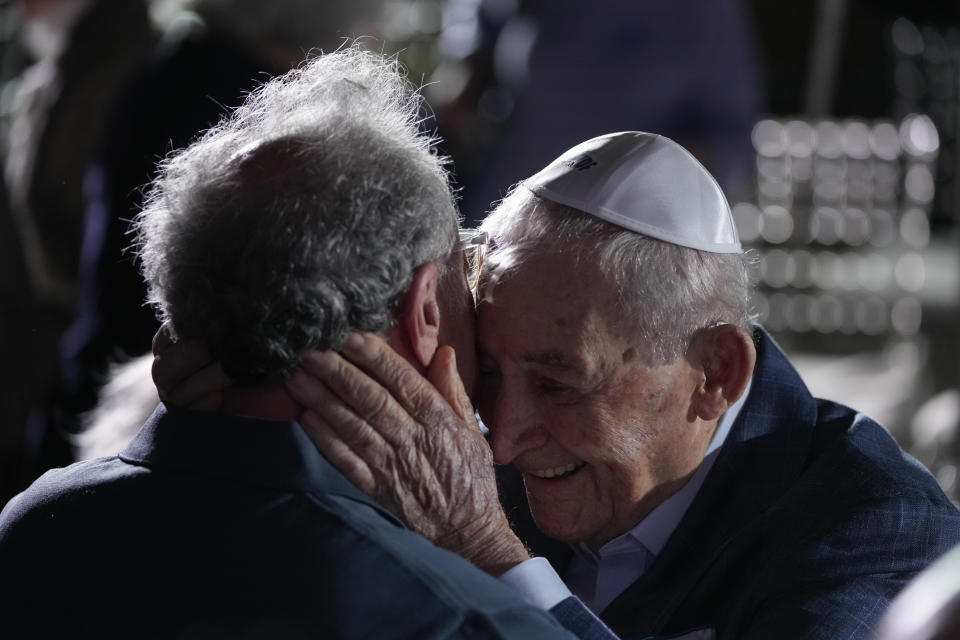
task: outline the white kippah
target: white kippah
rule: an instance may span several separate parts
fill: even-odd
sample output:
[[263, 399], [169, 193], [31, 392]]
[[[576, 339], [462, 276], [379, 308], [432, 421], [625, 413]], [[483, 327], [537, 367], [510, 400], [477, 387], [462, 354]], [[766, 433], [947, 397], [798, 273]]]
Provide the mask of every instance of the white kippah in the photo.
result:
[[644, 132], [620, 132], [593, 138], [570, 149], [537, 174], [524, 181], [523, 185], [538, 196], [582, 211], [624, 228], [673, 244], [716, 253], [741, 253], [742, 249], [727, 200], [713, 177], [688, 151], [668, 138]]

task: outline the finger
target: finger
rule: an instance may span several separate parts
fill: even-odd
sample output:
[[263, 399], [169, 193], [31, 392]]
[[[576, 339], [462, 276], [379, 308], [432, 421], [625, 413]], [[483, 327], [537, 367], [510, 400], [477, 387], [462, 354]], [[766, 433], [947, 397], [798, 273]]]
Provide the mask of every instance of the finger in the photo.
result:
[[301, 417], [300, 423], [307, 435], [323, 456], [357, 487], [366, 494], [372, 495], [376, 489], [375, 477], [366, 461], [361, 457], [345, 442], [338, 436], [337, 432], [321, 419], [319, 415], [311, 411], [306, 411]]
[[[343, 404], [348, 407], [353, 413], [371, 426], [395, 447], [409, 446], [409, 441], [419, 439], [423, 428], [420, 424], [423, 415], [419, 413], [412, 415], [402, 403], [398, 402], [385, 387], [340, 355], [331, 351], [306, 351], [301, 356], [301, 369], [321, 383], [325, 389], [333, 392], [339, 400], [335, 405]], [[310, 407], [322, 411], [327, 410], [327, 401], [323, 400], [320, 404], [310, 403]], [[418, 373], [410, 368], [414, 375], [420, 377]], [[436, 395], [436, 391], [431, 388], [431, 392]], [[444, 402], [438, 398], [437, 403]]]
[[202, 343], [195, 341], [175, 342], [165, 343], [165, 339], [161, 338], [160, 342], [165, 344], [161, 353], [155, 354], [152, 370], [152, 376], [155, 384], [162, 396], [170, 396], [173, 389], [182, 383], [188, 378], [213, 362], [213, 357]]
[[386, 459], [393, 455], [393, 447], [403, 445], [402, 440], [394, 442], [386, 436], [395, 436], [392, 426], [387, 428], [385, 433], [358, 416], [354, 411], [324, 384], [301, 369], [297, 369], [285, 382], [287, 390], [296, 401], [303, 404], [307, 409], [301, 417], [312, 415], [323, 421], [326, 426], [337, 434], [341, 440], [369, 465], [374, 468], [383, 468]]
[[437, 419], [444, 414], [448, 404], [433, 385], [404, 358], [398, 354], [380, 337], [370, 333], [350, 333], [344, 347], [344, 353], [348, 358], [388, 391], [388, 395], [395, 399], [402, 407], [419, 421]]
[[427, 379], [439, 392], [462, 420], [469, 423], [475, 420], [473, 407], [467, 394], [457, 368], [455, 351], [450, 346], [442, 346], [437, 351], [427, 370]]
[[164, 322], [153, 337], [152, 344], [152, 353], [156, 356], [162, 355], [166, 352], [170, 345], [174, 344], [175, 340], [173, 339], [172, 330], [169, 322]]
[[[194, 407], [210, 409], [219, 408], [223, 391], [232, 385], [232, 381], [224, 372], [218, 360], [202, 368], [177, 384], [166, 393], [168, 400], [174, 407]], [[154, 369], [157, 365], [157, 359], [155, 359]]]

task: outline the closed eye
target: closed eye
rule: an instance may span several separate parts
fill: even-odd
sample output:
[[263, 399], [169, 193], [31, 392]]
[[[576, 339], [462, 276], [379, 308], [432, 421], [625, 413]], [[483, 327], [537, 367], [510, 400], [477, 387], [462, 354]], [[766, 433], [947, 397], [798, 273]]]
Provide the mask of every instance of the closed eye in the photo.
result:
[[572, 388], [568, 385], [551, 378], [543, 377], [538, 377], [536, 380], [536, 387], [543, 393], [550, 395], [558, 395], [572, 390]]

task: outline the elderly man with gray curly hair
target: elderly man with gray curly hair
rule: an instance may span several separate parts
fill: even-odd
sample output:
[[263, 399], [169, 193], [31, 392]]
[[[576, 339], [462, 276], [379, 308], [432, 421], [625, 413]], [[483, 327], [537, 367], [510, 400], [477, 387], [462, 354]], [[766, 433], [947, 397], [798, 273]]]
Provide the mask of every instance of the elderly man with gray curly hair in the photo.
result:
[[[465, 386], [473, 386], [473, 303], [465, 278], [463, 245], [444, 165], [419, 127], [421, 103], [392, 62], [350, 46], [264, 84], [231, 115], [192, 145], [166, 159], [138, 220], [143, 266], [153, 301], [181, 340], [203, 342], [238, 385], [223, 394], [214, 413], [159, 407], [123, 453], [47, 472], [0, 513], [0, 606], [4, 634], [19, 637], [83, 636], [305, 638], [555, 638], [572, 636], [563, 624], [589, 638], [609, 633], [572, 597], [549, 612], [526, 604], [510, 589], [455, 555], [430, 544], [360, 492], [319, 453], [296, 422], [300, 411], [283, 384], [305, 348], [340, 349], [351, 329], [378, 333], [421, 374], [456, 379], [455, 348]], [[478, 434], [469, 463], [486, 474], [492, 467], [489, 451]], [[465, 555], [491, 574], [500, 569], [484, 561], [496, 548]], [[506, 518], [496, 517], [482, 526], [506, 527]]]

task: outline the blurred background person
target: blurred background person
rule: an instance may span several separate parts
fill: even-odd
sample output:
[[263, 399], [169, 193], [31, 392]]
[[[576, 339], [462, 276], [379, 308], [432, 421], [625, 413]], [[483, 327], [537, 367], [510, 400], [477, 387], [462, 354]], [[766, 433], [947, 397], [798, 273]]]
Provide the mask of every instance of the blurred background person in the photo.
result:
[[152, 48], [153, 34], [144, 0], [20, 0], [21, 42], [32, 62], [23, 72], [16, 87], [6, 151], [5, 181], [13, 214], [23, 238], [33, 289], [60, 329], [72, 316], [76, 294], [76, 275], [83, 220], [83, 179], [87, 168], [99, 151], [110, 113], [118, 95]]
[[655, 131], [672, 138], [693, 151], [727, 189], [743, 188], [750, 174], [752, 159], [748, 136], [760, 110], [760, 98], [753, 43], [742, 4], [734, 0], [680, 0], [668, 3], [601, 0], [586, 7], [573, 0], [514, 0], [450, 0], [445, 4], [444, 25], [437, 42], [441, 59], [430, 94], [448, 144], [456, 147], [458, 176], [464, 188], [462, 208], [469, 220], [481, 220], [490, 203], [502, 197], [507, 187], [522, 176], [530, 175], [565, 149], [602, 133], [625, 130]]
[[46, 402], [57, 375], [57, 340], [72, 318], [77, 298], [77, 270], [83, 223], [83, 182], [86, 169], [98, 153], [113, 103], [154, 44], [146, 3], [141, 0], [19, 0], [1, 7], [5, 38], [0, 68], [3, 78], [1, 139], [4, 172], [3, 229], [4, 261], [23, 263], [2, 271], [2, 289], [5, 294], [0, 315], [7, 366], [2, 377], [0, 416], [3, 420], [3, 471], [0, 475], [0, 500], [33, 475], [32, 453], [39, 445], [23, 428], [30, 408]]

